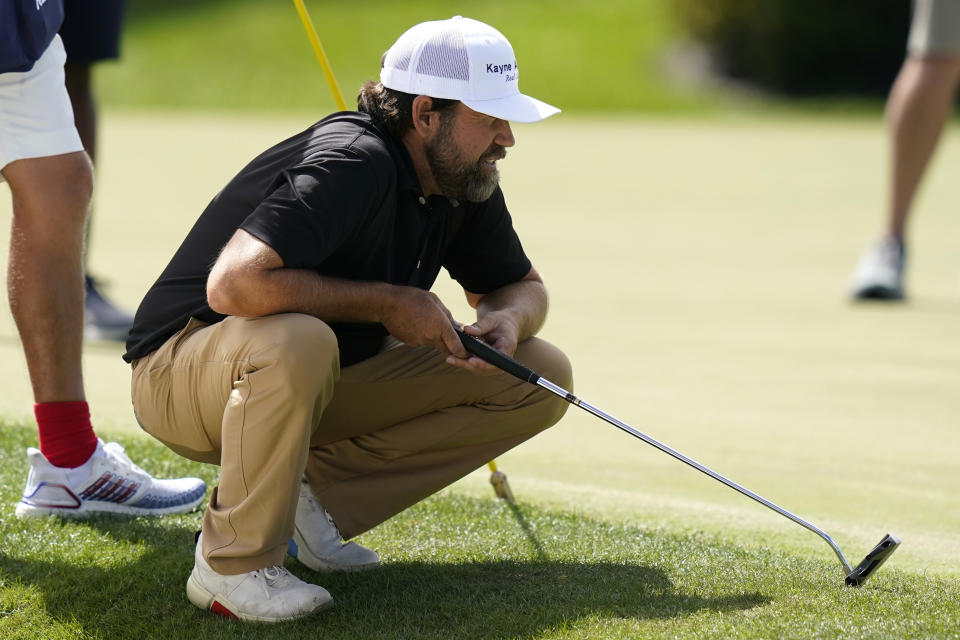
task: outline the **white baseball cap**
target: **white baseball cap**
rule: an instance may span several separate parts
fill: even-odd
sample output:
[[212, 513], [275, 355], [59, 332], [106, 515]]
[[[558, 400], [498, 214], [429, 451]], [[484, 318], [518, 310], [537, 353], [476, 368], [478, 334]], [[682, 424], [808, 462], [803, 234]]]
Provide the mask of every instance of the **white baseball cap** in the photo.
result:
[[537, 122], [561, 111], [557, 108], [519, 92], [517, 62], [512, 46], [500, 32], [484, 23], [459, 16], [446, 20], [420, 23], [402, 34], [386, 53], [380, 76], [382, 84], [388, 88], [406, 93], [460, 101], [473, 110], [501, 119], [518, 122]]

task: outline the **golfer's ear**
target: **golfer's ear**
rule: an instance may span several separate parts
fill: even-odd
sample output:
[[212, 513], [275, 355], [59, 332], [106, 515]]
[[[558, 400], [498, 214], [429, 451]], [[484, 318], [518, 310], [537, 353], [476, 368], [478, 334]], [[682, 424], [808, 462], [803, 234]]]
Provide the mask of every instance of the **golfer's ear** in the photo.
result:
[[426, 139], [431, 139], [438, 128], [440, 123], [440, 113], [434, 109], [432, 98], [424, 95], [419, 95], [414, 100], [412, 104], [412, 122], [414, 130], [422, 137]]

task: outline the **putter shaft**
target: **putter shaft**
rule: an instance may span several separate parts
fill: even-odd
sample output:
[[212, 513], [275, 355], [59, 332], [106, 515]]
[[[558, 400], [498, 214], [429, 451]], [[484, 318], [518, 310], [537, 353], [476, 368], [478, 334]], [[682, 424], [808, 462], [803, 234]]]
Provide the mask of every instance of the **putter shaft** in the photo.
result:
[[853, 572], [853, 568], [844, 556], [837, 544], [824, 531], [738, 484], [717, 473], [686, 456], [593, 406], [581, 400], [565, 389], [543, 378], [538, 374], [477, 338], [457, 329], [461, 341], [468, 352], [520, 379], [540, 387], [583, 409], [631, 435], [664, 452], [774, 511], [816, 534], [829, 544], [848, 576]]
[[675, 450], [582, 400], [546, 379], [537, 376], [536, 384], [624, 431], [679, 460], [776, 512], [815, 533], [827, 542], [833, 550], [846, 572], [851, 573], [853, 568], [830, 536], [817, 527], [760, 496], [739, 484], [717, 473]]

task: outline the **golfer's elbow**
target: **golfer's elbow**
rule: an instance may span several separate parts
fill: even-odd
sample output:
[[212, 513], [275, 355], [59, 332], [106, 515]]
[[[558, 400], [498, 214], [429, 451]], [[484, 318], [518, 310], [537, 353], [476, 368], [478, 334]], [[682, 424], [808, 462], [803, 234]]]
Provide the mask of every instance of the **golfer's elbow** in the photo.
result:
[[240, 228], [229, 240], [214, 263], [207, 279], [206, 291], [208, 306], [219, 314], [249, 317], [258, 317], [278, 312], [278, 308], [272, 307], [278, 303], [271, 295], [275, 282], [270, 276], [284, 266], [281, 258], [270, 246]]
[[209, 276], [206, 288], [207, 304], [214, 312], [225, 315], [250, 317], [262, 315], [249, 294], [250, 289], [242, 284], [241, 279], [219, 270], [215, 267]]
[[214, 312], [225, 315], [242, 315], [237, 312], [239, 306], [234, 299], [225, 288], [218, 286], [212, 286], [208, 283], [206, 292], [208, 305]]

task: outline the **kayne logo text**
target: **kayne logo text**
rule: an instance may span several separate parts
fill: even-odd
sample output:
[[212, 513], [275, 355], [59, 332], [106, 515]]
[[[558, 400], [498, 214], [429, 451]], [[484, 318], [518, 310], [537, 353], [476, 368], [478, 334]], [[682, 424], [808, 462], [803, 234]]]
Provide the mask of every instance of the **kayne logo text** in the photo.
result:
[[516, 62], [511, 63], [499, 64], [488, 63], [486, 66], [486, 73], [494, 73], [501, 74], [509, 72], [516, 70], [518, 66]]

